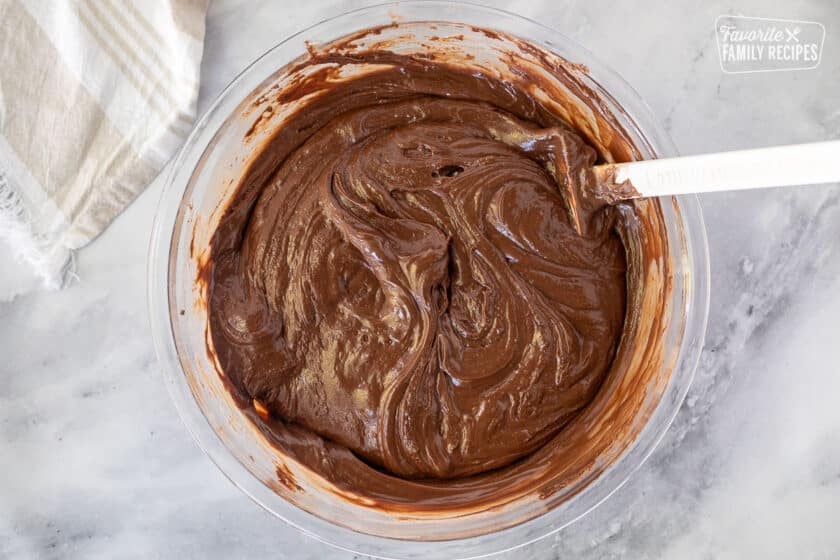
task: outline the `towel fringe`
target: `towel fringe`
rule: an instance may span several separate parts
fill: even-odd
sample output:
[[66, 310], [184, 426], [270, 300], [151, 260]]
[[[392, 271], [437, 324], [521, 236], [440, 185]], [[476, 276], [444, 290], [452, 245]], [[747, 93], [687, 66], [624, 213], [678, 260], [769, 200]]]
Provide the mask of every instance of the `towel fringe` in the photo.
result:
[[42, 279], [45, 287], [49, 289], [60, 289], [72, 279], [77, 277], [75, 273], [75, 257], [73, 252], [52, 236], [41, 234], [33, 230], [30, 214], [17, 190], [16, 190], [6, 174], [0, 171], [0, 237], [6, 240], [17, 258], [30, 264], [34, 270]]

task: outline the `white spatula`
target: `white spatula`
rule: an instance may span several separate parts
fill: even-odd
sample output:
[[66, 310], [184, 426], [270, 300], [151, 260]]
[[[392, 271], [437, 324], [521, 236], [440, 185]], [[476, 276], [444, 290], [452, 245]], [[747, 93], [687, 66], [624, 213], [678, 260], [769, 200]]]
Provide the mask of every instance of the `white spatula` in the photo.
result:
[[[604, 197], [611, 202], [626, 199], [761, 188], [770, 187], [840, 182], [840, 140], [671, 158], [624, 163], [598, 165], [593, 168], [593, 173]], [[624, 181], [629, 181], [633, 188], [629, 188]]]

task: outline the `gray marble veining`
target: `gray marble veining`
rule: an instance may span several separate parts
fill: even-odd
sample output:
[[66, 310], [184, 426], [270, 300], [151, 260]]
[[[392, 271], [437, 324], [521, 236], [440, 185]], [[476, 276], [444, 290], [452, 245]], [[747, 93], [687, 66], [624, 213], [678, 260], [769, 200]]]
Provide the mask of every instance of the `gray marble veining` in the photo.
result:
[[[840, 310], [840, 188], [833, 186], [702, 196], [713, 264], [711, 313], [705, 349], [689, 397], [658, 450], [627, 484], [583, 521], [505, 558], [837, 558], [840, 553]], [[161, 180], [157, 180], [103, 235], [77, 257], [79, 281], [62, 292], [40, 292], [32, 278], [5, 265], [0, 318], [0, 558], [351, 558], [301, 535], [251, 503], [207, 461], [182, 426], [164, 388], [153, 351], [145, 306], [145, 256]], [[668, 129], [683, 154], [840, 137], [840, 12], [833, 1], [764, 2], [759, 0], [644, 2], [520, 0], [491, 3], [551, 25], [581, 42], [634, 85]], [[269, 1], [211, 1], [201, 90], [200, 111], [251, 60], [291, 32], [359, 2], [313, 1], [289, 4]], [[827, 30], [822, 62], [816, 70], [729, 76], [719, 70], [713, 20], [724, 13], [820, 21]]]

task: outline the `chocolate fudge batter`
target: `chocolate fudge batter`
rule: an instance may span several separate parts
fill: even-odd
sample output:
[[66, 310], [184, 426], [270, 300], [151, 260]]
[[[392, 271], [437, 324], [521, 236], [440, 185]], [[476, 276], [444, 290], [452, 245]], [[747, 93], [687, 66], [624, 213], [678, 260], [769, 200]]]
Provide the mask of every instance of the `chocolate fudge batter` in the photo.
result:
[[[608, 206], [589, 194], [587, 169], [604, 158], [565, 120], [546, 107], [524, 87], [443, 61], [378, 50], [346, 55], [335, 49], [312, 53], [300, 66], [318, 63], [322, 68], [276, 93], [278, 103], [309, 98], [258, 150], [215, 232], [208, 269], [210, 336], [221, 372], [232, 394], [275, 445], [338, 487], [391, 509], [468, 507], [484, 500], [499, 502], [526, 491], [528, 479], [545, 475], [560, 455], [574, 462], [587, 448], [579, 432], [565, 437], [567, 427], [592, 403], [615, 364], [639, 275], [625, 246], [640, 235], [634, 203]], [[351, 78], [337, 79], [346, 65], [365, 65], [374, 69]]]

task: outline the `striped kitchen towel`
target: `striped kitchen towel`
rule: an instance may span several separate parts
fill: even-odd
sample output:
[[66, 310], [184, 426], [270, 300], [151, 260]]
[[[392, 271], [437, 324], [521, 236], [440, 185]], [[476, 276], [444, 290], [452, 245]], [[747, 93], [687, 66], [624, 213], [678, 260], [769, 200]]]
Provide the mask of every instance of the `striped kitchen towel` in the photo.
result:
[[0, 234], [17, 254], [32, 265], [49, 287], [60, 287], [72, 273], [73, 252], [90, 242], [115, 218], [158, 173], [188, 135], [195, 116], [207, 0], [0, 0]]

